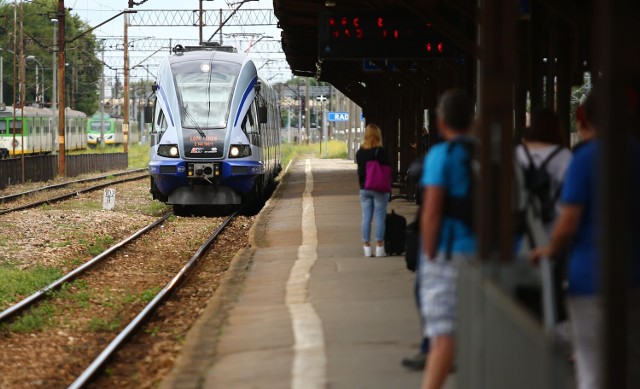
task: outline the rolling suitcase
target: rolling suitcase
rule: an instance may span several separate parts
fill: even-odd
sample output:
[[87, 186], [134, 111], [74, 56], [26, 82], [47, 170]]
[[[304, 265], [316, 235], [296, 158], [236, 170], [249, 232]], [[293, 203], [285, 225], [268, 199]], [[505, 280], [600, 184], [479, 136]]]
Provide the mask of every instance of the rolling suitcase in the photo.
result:
[[395, 214], [395, 210], [393, 210], [386, 215], [385, 226], [385, 234], [384, 243], [386, 255], [402, 255], [405, 251], [406, 219], [401, 215]]

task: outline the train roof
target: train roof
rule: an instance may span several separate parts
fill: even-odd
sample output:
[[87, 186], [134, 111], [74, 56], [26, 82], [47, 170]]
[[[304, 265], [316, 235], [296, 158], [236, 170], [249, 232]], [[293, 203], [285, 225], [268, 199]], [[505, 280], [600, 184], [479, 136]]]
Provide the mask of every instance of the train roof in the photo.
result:
[[169, 57], [170, 64], [184, 61], [199, 60], [212, 60], [236, 63], [238, 64], [242, 64], [248, 55], [244, 53], [233, 53], [222, 51], [203, 48], [202, 50], [187, 51], [174, 54]]
[[[16, 117], [22, 117], [20, 116], [31, 117], [50, 117], [58, 115], [58, 110], [54, 110], [49, 108], [37, 108], [28, 106], [24, 106], [24, 113], [23, 115], [20, 108], [16, 108], [15, 113]], [[68, 107], [65, 110], [65, 115], [71, 117], [86, 117], [86, 113], [72, 109]], [[0, 117], [9, 117], [13, 116], [13, 106], [7, 106], [5, 110], [0, 112]]]

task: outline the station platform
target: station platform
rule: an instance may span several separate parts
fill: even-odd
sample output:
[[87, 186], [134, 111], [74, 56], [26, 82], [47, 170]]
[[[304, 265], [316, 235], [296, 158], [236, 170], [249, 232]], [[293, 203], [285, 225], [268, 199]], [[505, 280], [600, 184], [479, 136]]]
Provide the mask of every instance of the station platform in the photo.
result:
[[[403, 256], [364, 258], [360, 238], [360, 209], [356, 165], [349, 160], [300, 159], [291, 164], [274, 194], [256, 220], [251, 232], [251, 247], [235, 258], [225, 280], [199, 320], [187, 337], [182, 353], [170, 375], [161, 384], [165, 388], [419, 388], [423, 372], [407, 371], [400, 363], [402, 358], [417, 353], [420, 341], [419, 319], [413, 295], [414, 273], [407, 270]], [[417, 210], [415, 203], [395, 198], [387, 208], [412, 220]], [[451, 389], [454, 384], [451, 377], [446, 386]], [[225, 323], [220, 332], [220, 323]]]

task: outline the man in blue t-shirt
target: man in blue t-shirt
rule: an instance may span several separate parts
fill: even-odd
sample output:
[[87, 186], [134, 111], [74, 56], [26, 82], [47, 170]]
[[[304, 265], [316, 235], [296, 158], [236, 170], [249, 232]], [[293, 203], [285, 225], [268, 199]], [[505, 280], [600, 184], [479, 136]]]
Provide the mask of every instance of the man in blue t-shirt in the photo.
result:
[[[600, 388], [602, 383], [600, 371], [601, 362], [600, 341], [600, 333], [602, 326], [602, 310], [597, 291], [599, 274], [598, 270], [596, 225], [595, 220], [595, 195], [597, 191], [597, 179], [596, 164], [600, 147], [599, 140], [590, 140], [576, 150], [567, 171], [560, 199], [561, 209], [551, 234], [549, 246], [532, 250], [531, 257], [535, 262], [543, 257], [552, 258], [556, 256], [568, 247], [569, 253], [567, 304], [573, 337], [573, 345], [576, 359], [577, 385], [578, 389]], [[584, 103], [585, 125], [593, 132], [597, 134], [592, 125], [595, 107], [591, 94]]]
[[[451, 212], [452, 204], [462, 204], [469, 200], [472, 180], [470, 169], [470, 152], [462, 138], [467, 137], [473, 120], [473, 104], [465, 91], [454, 89], [444, 93], [437, 108], [437, 121], [440, 134], [445, 142], [432, 146], [425, 160], [421, 184], [424, 189], [423, 196], [424, 201], [420, 219], [422, 250], [419, 267], [421, 313], [424, 320], [423, 335], [431, 339], [431, 346], [426, 365], [422, 388], [441, 388], [453, 366], [455, 346], [454, 339], [456, 319], [456, 286], [459, 261], [472, 258], [476, 250], [476, 240], [469, 222], [471, 215], [463, 218], [458, 217], [460, 212]], [[457, 208], [463, 213], [467, 207], [463, 205]]]

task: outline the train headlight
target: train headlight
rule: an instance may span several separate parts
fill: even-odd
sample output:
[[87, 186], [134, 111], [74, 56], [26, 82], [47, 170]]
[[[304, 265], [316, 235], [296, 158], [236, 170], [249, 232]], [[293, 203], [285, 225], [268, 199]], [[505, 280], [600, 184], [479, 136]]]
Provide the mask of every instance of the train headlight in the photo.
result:
[[164, 157], [173, 158], [177, 158], [179, 157], [179, 153], [178, 146], [174, 144], [163, 144], [158, 146], [158, 149], [157, 154]]
[[232, 145], [230, 148], [229, 154], [229, 158], [238, 158], [247, 157], [252, 155], [251, 146], [249, 145]]

